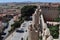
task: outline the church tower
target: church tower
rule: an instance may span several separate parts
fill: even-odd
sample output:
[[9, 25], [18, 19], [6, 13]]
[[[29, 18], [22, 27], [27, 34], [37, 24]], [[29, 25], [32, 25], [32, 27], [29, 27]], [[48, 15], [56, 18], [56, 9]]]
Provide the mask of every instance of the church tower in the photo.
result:
[[32, 16], [32, 23], [29, 27], [29, 36], [28, 40], [39, 40], [39, 30], [40, 18], [40, 10], [39, 12], [40, 8], [40, 5], [36, 10], [34, 14]]

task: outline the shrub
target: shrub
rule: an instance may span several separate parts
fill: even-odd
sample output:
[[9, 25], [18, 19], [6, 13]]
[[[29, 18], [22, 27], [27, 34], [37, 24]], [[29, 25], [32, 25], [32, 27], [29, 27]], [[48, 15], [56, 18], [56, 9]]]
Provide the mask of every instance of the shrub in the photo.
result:
[[58, 25], [56, 26], [51, 26], [47, 27], [50, 29], [50, 32], [54, 39], [57, 39], [59, 36], [59, 26]]

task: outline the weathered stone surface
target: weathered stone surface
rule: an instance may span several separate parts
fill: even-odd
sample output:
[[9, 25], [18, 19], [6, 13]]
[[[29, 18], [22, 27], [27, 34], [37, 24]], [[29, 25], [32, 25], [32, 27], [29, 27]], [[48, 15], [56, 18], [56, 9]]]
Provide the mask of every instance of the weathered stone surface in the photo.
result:
[[49, 36], [50, 34], [50, 32], [48, 28], [46, 28], [45, 32], [46, 33], [44, 34]]
[[51, 35], [46, 39], [49, 40], [53, 40], [53, 37]]

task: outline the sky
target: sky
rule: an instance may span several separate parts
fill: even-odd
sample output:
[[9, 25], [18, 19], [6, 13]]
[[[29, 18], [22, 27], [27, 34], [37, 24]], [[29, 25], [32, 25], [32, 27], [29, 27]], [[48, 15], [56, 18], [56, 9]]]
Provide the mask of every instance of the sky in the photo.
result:
[[0, 0], [0, 3], [12, 2], [29, 2], [27, 1], [34, 2], [60, 2], [60, 0]]

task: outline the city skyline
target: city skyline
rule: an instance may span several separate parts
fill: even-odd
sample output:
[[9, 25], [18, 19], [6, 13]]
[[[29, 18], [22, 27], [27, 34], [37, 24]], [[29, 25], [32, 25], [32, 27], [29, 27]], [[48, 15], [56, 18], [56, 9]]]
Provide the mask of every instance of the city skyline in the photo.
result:
[[11, 2], [60, 2], [60, 0], [0, 0], [0, 3], [4, 3]]

